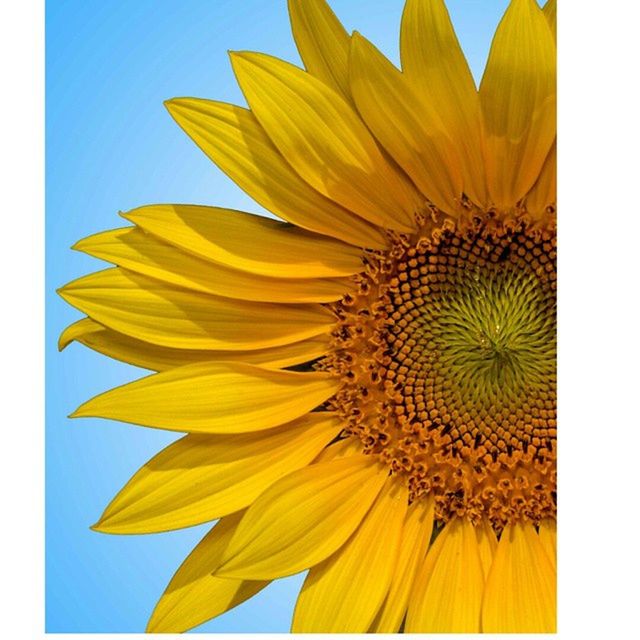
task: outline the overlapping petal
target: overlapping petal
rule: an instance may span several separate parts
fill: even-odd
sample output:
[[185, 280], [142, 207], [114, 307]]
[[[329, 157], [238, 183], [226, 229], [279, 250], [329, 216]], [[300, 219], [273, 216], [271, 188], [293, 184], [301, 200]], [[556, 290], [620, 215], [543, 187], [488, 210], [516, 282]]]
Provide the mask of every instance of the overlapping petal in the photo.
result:
[[311, 569], [305, 581], [297, 601], [291, 630], [296, 633], [366, 633], [384, 599], [395, 572], [408, 498], [407, 488], [394, 477], [388, 477], [380, 493], [356, 531], [340, 550], [323, 562]]
[[462, 176], [464, 192], [478, 205], [485, 206], [487, 197], [482, 146], [482, 124], [480, 104], [476, 87], [465, 57], [460, 47], [443, 0], [407, 0], [402, 17], [400, 44], [402, 67], [408, 81], [423, 98], [424, 109], [428, 118], [426, 122], [430, 128], [434, 127], [434, 110], [442, 126], [455, 145], [456, 161]]
[[551, 28], [552, 34], [555, 41], [557, 38], [557, 4], [556, 0], [548, 0], [543, 7], [543, 12]]
[[84, 318], [68, 326], [60, 336], [58, 345], [60, 350], [66, 348], [72, 341], [76, 341], [98, 352], [118, 360], [140, 367], [156, 371], [161, 371], [198, 362], [243, 362], [270, 368], [283, 368], [311, 361], [326, 354], [329, 348], [330, 336], [325, 334], [277, 347], [247, 351], [226, 351], [182, 349], [167, 347], [142, 341], [110, 329], [89, 318]]
[[264, 217], [222, 208], [191, 205], [148, 205], [130, 211], [122, 215], [143, 229], [167, 242], [208, 260], [256, 275], [283, 278], [328, 278], [352, 275], [361, 271], [363, 267], [361, 250], [340, 241], [322, 236]]
[[554, 566], [533, 526], [518, 522], [505, 528], [501, 536], [487, 581], [482, 610], [482, 631], [490, 633], [554, 633], [556, 629], [556, 574]]
[[488, 521], [484, 519], [474, 527], [475, 529], [485, 581], [488, 576], [498, 544], [498, 540], [494, 531], [491, 525]]
[[524, 197], [537, 180], [556, 135], [556, 49], [552, 33], [547, 20], [535, 0], [512, 0], [496, 32], [480, 88], [480, 97], [484, 119], [486, 154], [486, 167], [490, 197], [494, 205], [508, 210]]
[[547, 554], [555, 567], [557, 563], [557, 526], [555, 520], [545, 519], [540, 523], [539, 530], [539, 539]]
[[424, 562], [432, 535], [434, 516], [434, 501], [430, 497], [425, 500], [415, 500], [408, 508], [403, 528], [398, 557], [388, 593], [383, 604], [374, 622], [369, 631], [377, 633], [395, 633], [399, 631], [407, 609], [409, 598], [417, 572]]
[[414, 225], [413, 214], [423, 206], [422, 199], [408, 179], [383, 157], [374, 139], [348, 103], [336, 92], [309, 74], [292, 65], [267, 55], [248, 52], [232, 54], [232, 62], [237, 78], [252, 111], [275, 145], [300, 176], [321, 193], [373, 223], [401, 231], [410, 231]]
[[222, 435], [211, 435], [190, 434], [170, 445], [143, 466], [110, 503], [94, 528], [105, 533], [149, 533], [191, 526], [230, 514], [248, 506], [267, 488], [281, 477], [310, 463], [317, 455], [341, 430], [341, 422], [335, 415], [326, 412], [308, 414], [286, 425], [260, 432]]
[[273, 144], [251, 111], [234, 105], [192, 98], [176, 98], [165, 103], [173, 118], [213, 162], [257, 202], [278, 216], [302, 228], [340, 239], [352, 245], [379, 249], [387, 247], [387, 240], [380, 229], [321, 194], [300, 177]]
[[350, 37], [325, 0], [289, 0], [288, 5], [292, 31], [301, 58], [308, 72], [341, 93], [345, 99], [350, 100], [349, 74], [348, 67]]
[[170, 582], [155, 608], [147, 626], [147, 633], [181, 633], [199, 625], [233, 608], [253, 596], [270, 583], [266, 581], [249, 581], [217, 578], [211, 575], [213, 568], [217, 565], [224, 550], [235, 530], [243, 512], [222, 518], [216, 525], [200, 542], [182, 564]]
[[318, 305], [285, 305], [250, 302], [219, 297], [189, 290], [119, 268], [114, 268], [89, 275], [68, 284], [58, 292], [66, 301], [103, 325], [136, 339], [178, 349], [201, 349], [238, 351], [274, 347], [296, 342], [328, 332], [334, 321], [332, 315], [325, 307]]
[[324, 373], [303, 373], [267, 369], [244, 363], [224, 363], [207, 362], [193, 364], [158, 373], [110, 390], [84, 403], [73, 413], [71, 417], [99, 417], [164, 429], [194, 433], [242, 433], [267, 429], [284, 424], [305, 414], [320, 405], [338, 390], [339, 384], [334, 377]]
[[380, 491], [387, 475], [387, 469], [370, 457], [359, 454], [312, 465], [288, 475], [271, 486], [249, 507], [227, 549], [216, 574], [223, 577], [270, 579], [293, 574], [316, 565], [341, 547], [360, 524], [363, 518]]
[[410, 598], [405, 630], [409, 633], [475, 633], [480, 631], [480, 615], [484, 584], [484, 577], [478, 544], [473, 526], [469, 521], [455, 518], [446, 525], [428, 552], [426, 559], [415, 581]]
[[454, 147], [442, 123], [437, 106], [433, 103], [420, 100], [402, 75], [375, 47], [359, 34], [355, 33], [352, 39], [350, 63], [350, 81], [355, 102], [364, 120], [381, 143], [427, 197], [443, 211], [455, 214], [462, 194], [462, 181]]
[[177, 248], [152, 236], [138, 228], [128, 227], [97, 234], [86, 238], [75, 244], [73, 248], [138, 273], [189, 289], [236, 299], [263, 302], [288, 302], [292, 303], [327, 302], [338, 300], [353, 287], [348, 279], [292, 278], [271, 278], [249, 273], [207, 261]]
[[555, 140], [545, 160], [537, 180], [533, 187], [526, 197], [526, 209], [534, 222], [549, 221], [551, 208], [555, 206], [557, 197], [557, 145]]

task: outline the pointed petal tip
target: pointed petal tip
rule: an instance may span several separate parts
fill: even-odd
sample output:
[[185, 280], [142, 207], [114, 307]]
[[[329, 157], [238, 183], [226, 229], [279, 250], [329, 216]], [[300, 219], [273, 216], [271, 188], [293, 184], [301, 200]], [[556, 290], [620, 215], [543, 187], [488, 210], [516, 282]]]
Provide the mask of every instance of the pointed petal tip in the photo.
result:
[[93, 524], [88, 527], [92, 531], [100, 533], [104, 533], [105, 532], [103, 529], [102, 524], [102, 519], [100, 519]]
[[180, 99], [175, 98], [171, 98], [163, 101], [163, 105], [165, 108], [169, 113], [169, 114], [173, 116], [173, 111], [175, 110], [179, 103], [176, 102]]
[[91, 417], [91, 413], [85, 409], [90, 403], [92, 401], [88, 401], [82, 404], [67, 416], [68, 418], [72, 419], [86, 417]]
[[163, 106], [168, 110], [171, 115], [175, 112], [181, 110], [189, 109], [189, 102], [195, 99], [187, 96], [177, 96], [163, 101]]
[[247, 60], [251, 57], [251, 52], [243, 50], [228, 50], [228, 54], [230, 59], [233, 65], [237, 61], [243, 60]]
[[368, 42], [367, 38], [358, 31], [354, 30], [351, 35], [350, 50], [350, 67], [351, 65], [351, 53], [355, 50], [359, 52], [361, 51], [363, 46], [365, 46]]
[[103, 515], [98, 521], [89, 527], [92, 531], [103, 534], [117, 534], [122, 533], [127, 534], [127, 531], [120, 531], [113, 527], [110, 523], [110, 518]]
[[74, 243], [74, 244], [70, 246], [71, 250], [80, 252], [84, 252], [84, 248], [86, 245], [87, 238], [82, 238]]
[[66, 331], [65, 329], [60, 335], [57, 342], [57, 348], [59, 352], [61, 352], [74, 340], [70, 340], [65, 336]]
[[122, 527], [121, 523], [118, 523], [117, 518], [119, 512], [113, 513], [108, 513], [108, 506], [105, 511], [94, 524], [89, 527], [91, 531], [103, 534], [112, 535], [127, 535], [145, 533], [149, 532], [133, 531], [129, 530], [125, 527]]

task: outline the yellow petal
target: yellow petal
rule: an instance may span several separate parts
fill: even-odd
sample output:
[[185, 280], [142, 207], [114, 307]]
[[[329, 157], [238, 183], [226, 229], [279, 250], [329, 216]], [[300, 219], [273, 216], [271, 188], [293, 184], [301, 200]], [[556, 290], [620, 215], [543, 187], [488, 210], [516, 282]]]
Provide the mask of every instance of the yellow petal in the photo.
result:
[[485, 581], [488, 576], [491, 565], [497, 548], [498, 542], [496, 535], [490, 523], [483, 519], [480, 524], [476, 525], [475, 529]]
[[405, 630], [409, 633], [475, 633], [480, 631], [480, 614], [484, 581], [482, 566], [474, 527], [466, 520], [456, 519], [449, 522], [433, 544], [414, 584], [410, 598]]
[[99, 417], [164, 429], [196, 433], [242, 433], [266, 429], [284, 424], [305, 414], [320, 405], [338, 390], [340, 382], [328, 374], [270, 370], [242, 363], [208, 363], [193, 364], [152, 375], [106, 392], [81, 405], [71, 417]]
[[359, 438], [354, 436], [347, 436], [336, 441], [327, 446], [317, 457], [314, 461], [315, 463], [328, 462], [335, 459], [353, 456], [362, 452], [362, 444]]
[[335, 90], [341, 92], [345, 99], [350, 100], [350, 93], [348, 76], [349, 38], [348, 34], [325, 0], [289, 0], [288, 5], [293, 35], [301, 58], [307, 71]]
[[115, 268], [95, 273], [68, 284], [58, 292], [69, 303], [105, 326], [140, 340], [168, 347], [188, 349], [230, 350], [235, 351], [273, 347], [291, 343], [328, 332], [334, 324], [331, 312], [319, 305], [285, 305], [234, 300], [187, 290], [141, 275]]
[[539, 539], [552, 562], [555, 568], [557, 562], [557, 545], [556, 541], [557, 535], [556, 520], [546, 519], [540, 523], [539, 532]]
[[538, 179], [526, 198], [526, 205], [527, 211], [534, 221], [542, 221], [549, 220], [551, 215], [549, 208], [556, 204], [557, 181], [557, 145], [555, 140], [550, 151], [542, 167], [540, 175]]
[[556, 571], [532, 525], [528, 524], [516, 523], [505, 528], [502, 533], [486, 585], [482, 613], [482, 631], [490, 633], [556, 633]]
[[147, 633], [181, 633], [197, 626], [231, 609], [254, 595], [270, 583], [263, 581], [248, 581], [216, 578], [210, 574], [217, 564], [242, 515], [242, 512], [222, 519], [215, 526], [200, 542], [182, 564], [170, 582], [155, 608], [146, 628]]
[[432, 499], [414, 501], [409, 507], [404, 524], [398, 558], [389, 591], [382, 607], [369, 631], [376, 633], [398, 633], [405, 615], [410, 594], [415, 578], [417, 570], [422, 566], [430, 543], [433, 528], [434, 512], [434, 503]]
[[436, 109], [446, 131], [455, 145], [462, 175], [464, 192], [480, 206], [485, 206], [487, 198], [481, 133], [482, 127], [480, 104], [474, 81], [450, 20], [449, 15], [443, 0], [407, 0], [403, 13], [400, 40], [402, 67], [410, 84], [416, 89], [431, 110]]
[[232, 210], [194, 205], [151, 205], [132, 210], [122, 216], [148, 232], [175, 246], [211, 261], [254, 274], [272, 277], [294, 278], [335, 277], [352, 275], [363, 270], [363, 265], [360, 250], [336, 240], [314, 234], [268, 218]]
[[84, 239], [75, 244], [73, 248], [138, 273], [196, 291], [237, 299], [264, 302], [306, 303], [311, 302], [329, 302], [338, 300], [354, 286], [347, 279], [294, 279], [270, 278], [233, 269], [198, 258], [158, 239], [138, 228], [128, 227], [100, 233]]
[[244, 52], [231, 55], [234, 71], [251, 109], [275, 145], [301, 177], [321, 193], [373, 223], [403, 231], [410, 231], [414, 224], [413, 215], [422, 205], [422, 199], [407, 179], [383, 157], [375, 141], [363, 123], [344, 99], [337, 93], [309, 74], [290, 64], [263, 54]]
[[353, 95], [359, 111], [367, 125], [384, 147], [412, 179], [425, 196], [443, 210], [453, 214], [457, 210], [456, 203], [462, 195], [462, 181], [454, 148], [443, 127], [435, 105], [423, 104], [416, 96], [400, 72], [369, 42], [358, 33], [353, 33], [350, 63], [350, 78]]
[[480, 88], [480, 97], [484, 118], [487, 151], [486, 162], [489, 192], [494, 204], [503, 209], [510, 209], [529, 191], [537, 179], [556, 135], [555, 105], [556, 83], [556, 48], [547, 20], [535, 0], [512, 0], [496, 32]]
[[256, 433], [219, 435], [212, 436], [197, 434], [188, 435], [163, 450], [140, 469], [111, 502], [94, 528], [102, 532], [127, 534], [150, 533], [188, 527], [221, 517], [245, 508], [255, 500], [261, 492], [283, 476], [310, 463], [317, 455], [341, 430], [341, 422], [335, 415], [327, 412], [310, 413], [282, 427]]
[[335, 554], [320, 564], [311, 569], [304, 583], [296, 604], [291, 631], [297, 633], [366, 633], [384, 599], [396, 567], [403, 522], [407, 507], [408, 496], [406, 488], [397, 477], [389, 476], [378, 497], [354, 534]]
[[269, 579], [293, 574], [316, 565], [341, 547], [357, 527], [380, 491], [388, 471], [369, 456], [359, 455], [312, 465], [289, 474], [268, 488], [248, 509], [228, 547], [216, 575], [223, 577]]
[[556, 0], [548, 0], [543, 7], [543, 12], [550, 26], [554, 40], [558, 39], [556, 34], [557, 28], [556, 24], [557, 22], [557, 4]]
[[244, 108], [219, 102], [190, 98], [176, 98], [165, 103], [172, 117], [212, 161], [257, 202], [278, 216], [302, 228], [340, 239], [355, 246], [384, 249], [389, 242], [379, 229], [316, 191], [295, 172], [273, 144], [251, 112]]
[[161, 371], [197, 362], [214, 361], [222, 362], [233, 361], [259, 365], [268, 368], [283, 368], [311, 361], [326, 354], [329, 348], [330, 335], [326, 334], [282, 346], [252, 351], [218, 351], [175, 349], [144, 342], [109, 329], [89, 318], [84, 318], [67, 327], [59, 339], [59, 349], [63, 349], [74, 340], [106, 356], [140, 367], [157, 371]]

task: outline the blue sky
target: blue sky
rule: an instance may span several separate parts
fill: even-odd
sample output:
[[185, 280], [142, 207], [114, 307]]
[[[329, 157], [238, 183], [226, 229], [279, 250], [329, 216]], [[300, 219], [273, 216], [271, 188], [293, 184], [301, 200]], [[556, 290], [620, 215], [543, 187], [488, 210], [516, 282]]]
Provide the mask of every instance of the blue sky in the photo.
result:
[[[81, 315], [56, 296], [55, 289], [70, 280], [103, 267], [103, 263], [69, 249], [76, 240], [99, 231], [124, 225], [117, 212], [150, 203], [173, 202], [217, 205], [261, 213], [261, 209], [205, 158], [173, 122], [161, 103], [174, 96], [195, 96], [245, 104], [228, 63], [227, 50], [242, 49], [264, 51], [296, 63], [300, 61], [290, 35], [285, 0], [141, 0], [131, 1], [48, 0], [46, 10], [46, 240], [46, 327], [47, 423], [46, 560], [47, 632], [141, 632], [156, 601], [176, 568], [209, 527], [148, 536], [107, 536], [89, 530], [113, 495], [146, 460], [175, 438], [175, 434], [93, 419], [71, 421], [65, 417], [88, 397], [143, 375], [142, 371], [107, 359], [75, 344], [59, 355], [55, 346], [60, 331]], [[210, 632], [286, 632], [303, 575], [275, 582], [250, 601], [198, 629]], [[396, 62], [402, 0], [335, 0], [330, 4], [349, 30], [358, 29]], [[477, 81], [481, 76], [493, 32], [507, 4], [506, 0], [449, 0], [449, 10]]]

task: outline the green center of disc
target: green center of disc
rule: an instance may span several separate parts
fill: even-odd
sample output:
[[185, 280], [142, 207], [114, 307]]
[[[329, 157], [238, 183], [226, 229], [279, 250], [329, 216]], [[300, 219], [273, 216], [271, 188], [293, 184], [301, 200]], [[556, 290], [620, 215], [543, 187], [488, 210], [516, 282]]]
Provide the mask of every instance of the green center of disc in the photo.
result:
[[489, 263], [469, 269], [454, 268], [447, 279], [449, 286], [442, 287], [431, 302], [424, 306], [426, 331], [434, 344], [434, 374], [449, 379], [452, 390], [456, 389], [474, 404], [495, 405], [526, 392], [528, 387], [548, 385], [555, 377], [555, 293], [529, 267], [505, 261]]
[[397, 368], [394, 381], [401, 375], [406, 387], [404, 393], [410, 401], [406, 411], [419, 411], [423, 404], [429, 416], [437, 416], [441, 424], [455, 423], [465, 430], [472, 425], [491, 424], [485, 435], [495, 432], [495, 425], [520, 423], [536, 419], [540, 411], [544, 411], [543, 420], [555, 413], [556, 359], [556, 296], [555, 241], [538, 238], [521, 232], [492, 235], [481, 228], [478, 232], [446, 236], [434, 247], [423, 252], [413, 251], [399, 265], [390, 305], [394, 322], [390, 327], [390, 345]]

